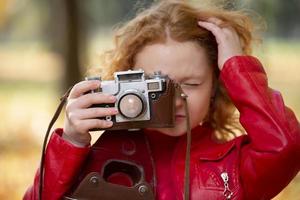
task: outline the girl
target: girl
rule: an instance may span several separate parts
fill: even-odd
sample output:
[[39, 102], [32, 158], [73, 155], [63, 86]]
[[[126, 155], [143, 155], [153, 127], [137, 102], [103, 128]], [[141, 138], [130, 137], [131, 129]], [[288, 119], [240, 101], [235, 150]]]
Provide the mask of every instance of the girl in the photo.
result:
[[[285, 106], [280, 93], [268, 87], [267, 78], [261, 63], [251, 55], [252, 27], [250, 19], [245, 15], [239, 12], [219, 10], [208, 10], [196, 8], [183, 1], [162, 1], [141, 13], [117, 31], [115, 48], [107, 53], [106, 61], [108, 77], [115, 71], [142, 68], [147, 74], [159, 70], [180, 84], [188, 99], [190, 122], [192, 129], [192, 140], [190, 164], [190, 199], [270, 199], [278, 194], [298, 173], [300, 165], [300, 130], [298, 121], [291, 110]], [[103, 129], [111, 127], [113, 123], [98, 118], [119, 113], [116, 108], [90, 108], [91, 104], [113, 103], [117, 100], [114, 96], [102, 93], [85, 93], [91, 90], [101, 87], [101, 81], [81, 81], [73, 87], [68, 98], [64, 128], [55, 130], [48, 144], [45, 163], [43, 199], [59, 199], [75, 190], [72, 186], [77, 185], [81, 177], [91, 171], [99, 170], [97, 162], [110, 153], [118, 154], [112, 146], [101, 153], [94, 151], [101, 140], [106, 140], [101, 136], [96, 144], [90, 146], [91, 137], [89, 130], [94, 128]], [[154, 191], [157, 199], [183, 199], [184, 166], [186, 137], [185, 114], [182, 100], [179, 97], [176, 101], [176, 124], [174, 128], [144, 129], [142, 134], [146, 136], [154, 162], [155, 174]], [[33, 186], [26, 192], [24, 199], [38, 199], [39, 171]], [[240, 129], [235, 116], [235, 107], [240, 113], [240, 122], [246, 133], [231, 140], [228, 139]], [[122, 177], [116, 177], [115, 182], [122, 182]]]

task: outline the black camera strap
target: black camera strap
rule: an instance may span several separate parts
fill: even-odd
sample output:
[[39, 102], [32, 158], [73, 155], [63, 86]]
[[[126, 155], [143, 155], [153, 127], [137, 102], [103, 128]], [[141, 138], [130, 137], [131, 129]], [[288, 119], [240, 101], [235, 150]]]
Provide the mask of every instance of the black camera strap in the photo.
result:
[[191, 141], [191, 131], [190, 122], [188, 105], [187, 100], [187, 96], [183, 93], [182, 93], [184, 97], [183, 98], [185, 106], [186, 115], [187, 133], [186, 153], [185, 162], [185, 171], [184, 194], [184, 198], [185, 200], [189, 200], [190, 178], [190, 159]]
[[67, 91], [60, 99], [60, 103], [55, 112], [48, 126], [44, 139], [42, 149], [42, 151], [40, 163], [40, 168], [39, 187], [39, 200], [42, 200], [42, 193], [44, 182], [44, 166], [45, 158], [46, 148], [48, 141], [48, 140], [52, 127], [58, 118], [66, 102], [71, 90], [74, 87], [70, 87]]
[[185, 112], [186, 116], [186, 124], [187, 134], [186, 148], [185, 165], [184, 184], [184, 200], [189, 200], [190, 186], [190, 158], [191, 140], [191, 134], [190, 119], [188, 105], [187, 99], [188, 97], [184, 92], [181, 87], [180, 84], [177, 83], [175, 87], [176, 87], [176, 95], [182, 99], [184, 103]]

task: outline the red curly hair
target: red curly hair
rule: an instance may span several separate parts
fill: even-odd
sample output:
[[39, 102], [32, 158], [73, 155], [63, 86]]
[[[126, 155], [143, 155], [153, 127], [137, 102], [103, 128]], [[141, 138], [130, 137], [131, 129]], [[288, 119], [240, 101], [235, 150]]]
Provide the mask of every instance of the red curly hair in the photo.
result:
[[214, 81], [216, 88], [216, 93], [212, 102], [210, 110], [206, 120], [216, 131], [223, 139], [232, 134], [237, 130], [242, 130], [238, 122], [238, 118], [235, 114], [236, 109], [226, 93], [225, 89], [219, 81], [218, 78], [220, 72], [217, 65], [218, 53], [216, 40], [213, 34], [209, 31], [196, 25], [198, 20], [206, 20], [211, 17], [219, 18], [224, 23], [220, 26], [229, 26], [235, 29], [241, 41], [243, 50], [245, 54], [251, 54], [251, 45], [253, 38], [252, 34], [253, 26], [251, 18], [246, 14], [240, 11], [230, 11], [217, 8], [211, 9], [199, 8], [185, 1], [167, 0], [155, 3], [149, 8], [137, 14], [137, 16], [119, 28], [116, 32], [113, 49], [106, 52], [103, 57], [104, 64], [107, 68], [104, 71], [104, 78], [111, 79], [113, 72], [118, 71], [131, 69], [135, 62], [135, 57], [142, 48], [149, 44], [158, 43], [163, 43], [169, 37], [178, 42], [189, 41], [194, 41], [204, 48], [211, 66], [213, 68], [215, 76]]

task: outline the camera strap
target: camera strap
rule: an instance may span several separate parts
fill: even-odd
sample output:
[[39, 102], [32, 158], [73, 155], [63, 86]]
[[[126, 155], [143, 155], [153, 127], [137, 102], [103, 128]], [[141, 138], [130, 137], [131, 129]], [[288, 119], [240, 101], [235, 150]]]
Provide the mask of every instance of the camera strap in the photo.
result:
[[184, 200], [189, 200], [190, 192], [190, 158], [191, 140], [191, 134], [190, 119], [188, 105], [187, 99], [188, 97], [184, 92], [181, 87], [179, 83], [177, 83], [175, 84], [176, 90], [176, 95], [182, 99], [184, 103], [185, 112], [186, 116], [186, 124], [187, 134], [186, 148], [185, 165], [184, 184]]
[[37, 199], [42, 200], [42, 193], [44, 181], [44, 168], [45, 156], [46, 148], [48, 140], [52, 127], [58, 118], [66, 102], [71, 90], [74, 87], [70, 87], [67, 91], [60, 99], [60, 103], [55, 112], [48, 126], [44, 139], [42, 149], [42, 151], [40, 163], [40, 167], [39, 186], [39, 194], [38, 192], [39, 198]]

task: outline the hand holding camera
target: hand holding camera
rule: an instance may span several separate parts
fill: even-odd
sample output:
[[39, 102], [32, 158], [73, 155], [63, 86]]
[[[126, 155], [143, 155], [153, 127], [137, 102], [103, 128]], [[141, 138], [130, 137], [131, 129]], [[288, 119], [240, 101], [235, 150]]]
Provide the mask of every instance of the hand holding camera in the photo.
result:
[[175, 120], [175, 83], [166, 76], [163, 76], [159, 71], [146, 77], [143, 70], [138, 70], [134, 71], [128, 70], [114, 73], [114, 80], [104, 81], [100, 82], [100, 78], [90, 77], [85, 81], [76, 84], [70, 93], [66, 109], [66, 119], [63, 138], [78, 146], [84, 146], [90, 143], [91, 137], [88, 131], [99, 130], [104, 130], [137, 129], [149, 127], [163, 128], [164, 127], [173, 127]]
[[83, 81], [76, 84], [72, 89], [70, 93], [66, 107], [66, 117], [64, 127], [64, 131], [63, 138], [77, 146], [85, 146], [90, 143], [91, 137], [89, 130], [96, 128], [102, 129], [110, 127], [114, 124], [110, 121], [108, 121], [98, 118], [102, 117], [114, 115], [118, 113], [117, 109], [113, 107], [108, 108], [98, 107], [90, 107], [94, 104], [109, 103], [114, 103], [117, 99], [112, 95], [101, 93], [87, 93], [90, 91], [95, 90], [101, 86], [100, 80], [91, 80], [89, 81]]

